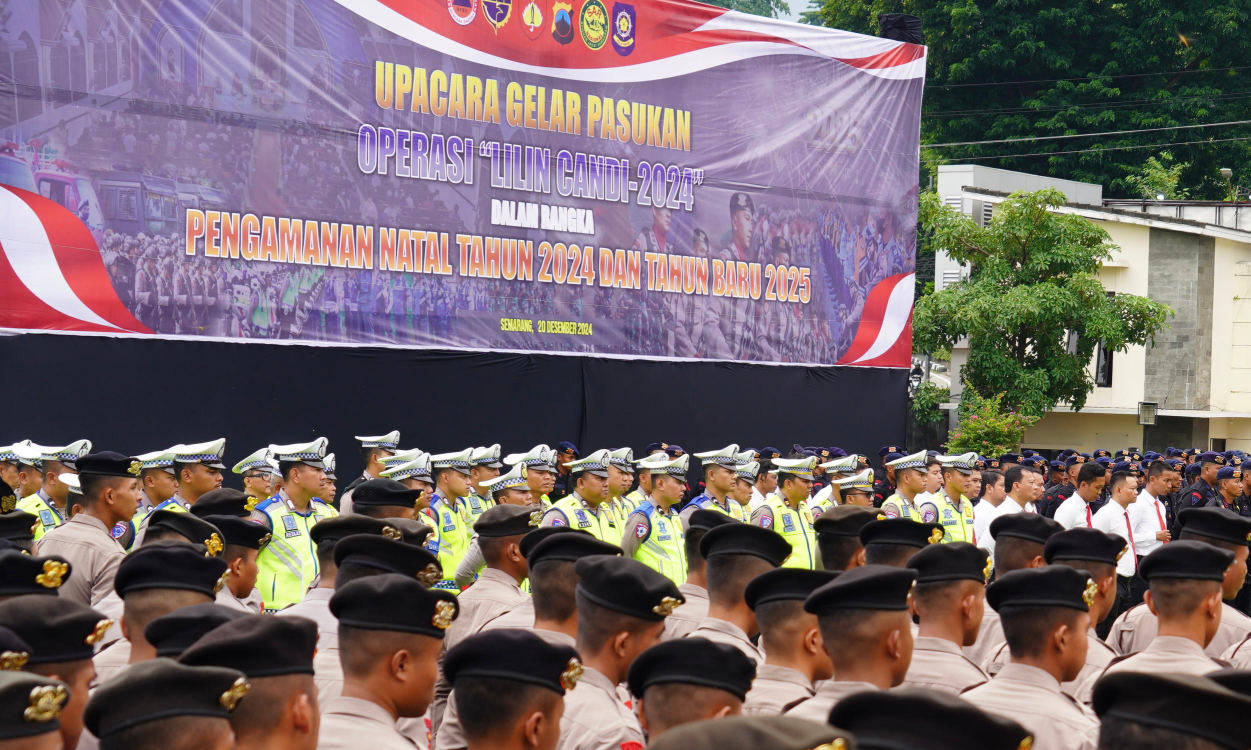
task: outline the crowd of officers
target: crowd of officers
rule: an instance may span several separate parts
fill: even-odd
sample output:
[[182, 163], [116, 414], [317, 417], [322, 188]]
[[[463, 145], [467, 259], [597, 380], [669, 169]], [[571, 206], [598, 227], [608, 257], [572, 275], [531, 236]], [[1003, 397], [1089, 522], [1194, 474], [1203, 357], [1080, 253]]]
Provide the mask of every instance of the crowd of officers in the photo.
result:
[[0, 448], [0, 750], [168, 750], [199, 749], [542, 750], [944, 748], [1034, 750], [1251, 748], [1251, 623], [1244, 596], [1251, 531], [1251, 462], [1238, 452], [1063, 451], [1053, 460], [1030, 451], [991, 458], [882, 447], [876, 472], [866, 456], [831, 448], [685, 450], [670, 443], [582, 453], [569, 441], [503, 456], [499, 445], [435, 454], [402, 448], [397, 432], [357, 437], [366, 471], [340, 491], [326, 440], [262, 447], [233, 466], [243, 490], [223, 487], [225, 439], [176, 446], [135, 457], [96, 449], [86, 439], [55, 448], [26, 440]]

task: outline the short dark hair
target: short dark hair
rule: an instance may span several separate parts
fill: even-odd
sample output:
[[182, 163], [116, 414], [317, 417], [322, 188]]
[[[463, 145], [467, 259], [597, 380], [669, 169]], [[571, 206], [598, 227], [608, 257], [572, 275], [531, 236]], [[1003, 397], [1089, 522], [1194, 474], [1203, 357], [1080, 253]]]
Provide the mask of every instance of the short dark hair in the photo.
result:
[[1082, 464], [1077, 477], [1077, 483], [1078, 485], [1091, 483], [1107, 474], [1107, 469], [1102, 465], [1093, 461]]
[[283, 717], [281, 709], [293, 694], [302, 692], [310, 697], [310, 701], [315, 701], [318, 690], [311, 674], [290, 674], [264, 677], [250, 677], [249, 682], [251, 686], [247, 694], [251, 701], [241, 701], [231, 713], [230, 722], [238, 738], [249, 737], [263, 738], [277, 728]]
[[230, 730], [230, 723], [225, 718], [200, 716], [177, 716], [147, 722], [133, 726], [99, 740], [100, 750], [199, 750], [221, 734]]
[[1156, 611], [1161, 619], [1184, 617], [1194, 612], [1205, 598], [1221, 590], [1221, 582], [1217, 581], [1188, 579], [1154, 579], [1149, 586]]
[[732, 604], [743, 600], [745, 589], [750, 581], [761, 574], [775, 568], [769, 562], [753, 555], [725, 554], [718, 554], [707, 560], [706, 577], [710, 602]]
[[790, 640], [791, 630], [798, 624], [803, 622], [806, 614], [803, 608], [803, 600], [777, 600], [759, 604], [754, 611], [757, 624], [761, 634], [761, 644], [767, 649], [770, 642], [776, 639], [785, 643]]
[[967, 583], [978, 583], [974, 581], [958, 580], [917, 583], [913, 590], [913, 599], [918, 609], [931, 610], [942, 610], [952, 608], [962, 597], [961, 592], [967, 588]]
[[479, 743], [506, 732], [522, 717], [534, 711], [540, 711], [550, 716], [562, 697], [548, 688], [505, 679], [481, 677], [462, 677], [454, 683], [454, 697], [459, 720], [466, 739]]
[[1025, 479], [1025, 472], [1034, 470], [1020, 465], [1016, 465], [1007, 470], [1004, 474], [1005, 488], [1005, 492], [1011, 492], [1014, 487]]
[[123, 614], [127, 631], [131, 633], [131, 640], [144, 638], [143, 634], [147, 625], [156, 619], [184, 607], [212, 601], [211, 597], [203, 592], [179, 589], [151, 588], [128, 592], [123, 599]]
[[229, 563], [246, 557], [250, 548], [242, 545], [229, 544], [225, 544], [222, 549], [221, 558], [224, 562]]
[[1037, 657], [1041, 655], [1044, 642], [1053, 630], [1064, 624], [1073, 625], [1081, 610], [1062, 607], [1014, 607], [999, 612], [1005, 638], [1011, 655], [1016, 658]]
[[818, 625], [822, 635], [827, 653], [834, 662], [836, 671], [840, 663], [861, 662], [877, 651], [874, 647], [881, 636], [882, 624], [887, 619], [898, 616], [901, 612], [860, 609], [844, 609], [818, 615]]
[[84, 503], [90, 503], [95, 501], [103, 488], [111, 486], [118, 486], [128, 478], [109, 475], [84, 474], [79, 476], [79, 482]]
[[994, 470], [984, 470], [981, 475], [982, 484], [979, 496], [984, 495], [986, 488], [993, 486], [1005, 476], [1000, 471]]
[[700, 541], [707, 532], [706, 530], [692, 528], [687, 531], [684, 540], [684, 549], [687, 560], [687, 569], [688, 573], [703, 570], [707, 562], [699, 551]]
[[644, 690], [643, 709], [653, 736], [660, 732], [698, 720], [721, 706], [737, 701], [737, 697], [725, 689], [687, 683], [672, 682], [652, 685]]
[[656, 623], [609, 609], [593, 602], [580, 593], [576, 595], [578, 616], [577, 627], [577, 641], [579, 650], [594, 652], [599, 651], [615, 635], [622, 632], [639, 633]]
[[288, 480], [290, 476], [290, 472], [302, 464], [301, 462], [295, 461], [279, 461], [279, 471], [284, 482]]
[[778, 485], [783, 486], [787, 480], [799, 479], [798, 475], [792, 473], [781, 471], [777, 472]]
[[339, 658], [345, 677], [357, 677], [364, 676], [374, 668], [380, 660], [402, 649], [413, 650], [424, 642], [418, 639], [428, 640], [433, 644], [440, 644], [433, 638], [414, 633], [356, 628], [340, 623], [338, 631], [339, 635]]
[[823, 569], [834, 571], [842, 571], [847, 569], [855, 555], [864, 548], [859, 538], [855, 536], [817, 533], [817, 541]]
[[1155, 461], [1149, 465], [1147, 473], [1148, 478], [1157, 477], [1167, 472], [1177, 471], [1163, 461]]
[[1116, 574], [1116, 567], [1114, 564], [1101, 561], [1087, 560], [1066, 560], [1058, 561], [1054, 564], [1064, 565], [1087, 573], [1096, 581], [1105, 579]]
[[502, 560], [510, 544], [515, 546], [520, 540], [520, 536], [500, 537], [478, 537], [479, 546], [486, 564], [493, 567], [498, 565]]
[[1166, 747], [1172, 750], [1223, 750], [1225, 746], [1200, 737], [1157, 726], [1149, 726], [1112, 714], [1107, 714], [1102, 719], [1099, 733], [1098, 750], [1155, 750]]
[[1115, 489], [1126, 482], [1133, 475], [1127, 471], [1117, 471], [1112, 473], [1109, 482], [1109, 490]]
[[866, 564], [878, 564], [896, 567], [905, 567], [908, 560], [919, 551], [917, 547], [909, 545], [877, 542], [872, 542], [864, 546]]
[[360, 450], [360, 455], [362, 462], [362, 464], [367, 466], [376, 455], [384, 451], [389, 452], [389, 450], [378, 446], [372, 446], [368, 447], [362, 447]]
[[1003, 536], [996, 540], [994, 551], [995, 569], [999, 575], [1009, 572], [1026, 568], [1031, 561], [1042, 554], [1044, 545], [1036, 541], [1013, 536]]
[[577, 612], [576, 589], [578, 581], [573, 562], [562, 560], [542, 560], [529, 568], [529, 579], [534, 610], [536, 618], [558, 622], [566, 621]]

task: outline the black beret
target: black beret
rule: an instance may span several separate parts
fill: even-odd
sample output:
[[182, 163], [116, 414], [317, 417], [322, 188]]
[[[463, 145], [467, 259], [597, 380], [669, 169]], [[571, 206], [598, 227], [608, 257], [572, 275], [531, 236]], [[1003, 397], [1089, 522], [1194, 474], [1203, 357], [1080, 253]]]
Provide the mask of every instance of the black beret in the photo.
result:
[[352, 502], [353, 506], [373, 508], [386, 507], [397, 507], [412, 508], [424, 490], [410, 489], [400, 482], [392, 479], [379, 478], [367, 480], [356, 486], [352, 493]]
[[261, 550], [269, 543], [271, 536], [270, 530], [262, 524], [242, 518], [233, 516], [207, 516], [203, 519], [218, 528], [225, 544], [245, 547], [251, 549]]
[[99, 612], [70, 599], [33, 595], [15, 597], [0, 603], [0, 620], [30, 646], [29, 665], [92, 659], [94, 647], [113, 623]]
[[1177, 516], [1181, 530], [1180, 538], [1185, 539], [1187, 534], [1196, 534], [1222, 541], [1243, 544], [1251, 543], [1251, 518], [1245, 517], [1224, 508], [1215, 507], [1185, 508]]
[[1028, 607], [1060, 607], [1088, 611], [1094, 597], [1096, 585], [1087, 573], [1070, 567], [1057, 565], [1011, 571], [998, 578], [986, 588], [987, 602], [1000, 614], [1006, 609]]
[[819, 534], [860, 538], [860, 532], [866, 524], [879, 519], [880, 514], [877, 509], [851, 505], [839, 505], [823, 513], [814, 523], [815, 531]]
[[700, 530], [706, 532], [719, 526], [737, 524], [737, 520], [719, 511], [703, 509], [698, 509], [693, 512], [688, 520], [687, 527], [688, 532], [692, 530]]
[[481, 537], [504, 537], [525, 535], [533, 530], [532, 517], [538, 510], [537, 506], [502, 504], [486, 510], [473, 525], [474, 531]]
[[1225, 572], [1234, 561], [1234, 553], [1203, 542], [1182, 540], [1163, 545], [1143, 558], [1139, 567], [1140, 575], [1149, 581], [1156, 579], [1182, 579], [1223, 581]]
[[910, 546], [921, 548], [940, 541], [944, 535], [941, 524], [916, 522], [906, 518], [887, 518], [872, 521], [863, 526], [860, 532], [860, 537], [862, 544], [880, 543]]
[[247, 517], [260, 500], [236, 489], [230, 488], [218, 488], [202, 495], [194, 501], [190, 508], [191, 513], [202, 518], [209, 516], [224, 516]]
[[915, 579], [915, 572], [910, 569], [879, 565], [864, 565], [843, 573], [833, 580], [812, 592], [805, 601], [804, 607], [806, 611], [819, 615], [838, 610], [857, 609], [889, 611], [906, 611], [908, 607], [908, 596]]
[[245, 698], [249, 686], [243, 673], [236, 670], [217, 667], [190, 667], [166, 658], [157, 658], [132, 665], [115, 677], [102, 683], [89, 698], [84, 714], [85, 727], [97, 738], [104, 739], [130, 728], [157, 720], [180, 717], [210, 717], [228, 719], [238, 701]]
[[[638, 561], [618, 556], [600, 554], [578, 559], [574, 569], [579, 581], [576, 588], [577, 595], [599, 606], [640, 619], [659, 622], [672, 613], [674, 608], [685, 602], [685, 598], [670, 579]], [[547, 543], [565, 537], [552, 537]]]
[[766, 572], [756, 577], [749, 582], [745, 590], [744, 597], [747, 604], [753, 611], [760, 605], [778, 601], [804, 601], [813, 591], [837, 577], [842, 571], [811, 570], [796, 568], [778, 568]]
[[223, 542], [220, 530], [208, 521], [187, 512], [163, 509], [154, 511], [148, 518], [146, 524], [148, 537], [157, 531], [173, 531], [192, 543], [203, 545], [211, 556], [219, 555]]
[[[589, 533], [573, 530], [572, 533], [549, 533], [532, 546], [526, 555], [528, 564], [532, 566], [544, 561], [552, 560], [575, 562], [583, 557], [621, 555], [620, 547], [598, 540]], [[523, 546], [531, 537], [546, 529], [540, 529], [532, 532], [522, 539]]]
[[754, 750], [811, 750], [815, 748], [854, 748], [849, 733], [829, 725], [800, 719], [787, 715], [753, 715], [718, 718], [688, 723], [670, 729], [648, 744], [648, 750], [725, 750], [729, 748], [750, 748]]
[[1053, 535], [1063, 530], [1063, 526], [1057, 522], [1038, 513], [1028, 513], [1022, 512], [1002, 515], [994, 519], [991, 523], [989, 529], [992, 539], [997, 541], [1002, 537], [1015, 537], [1043, 544]]
[[1251, 746], [1251, 698], [1231, 689], [1208, 677], [1180, 674], [1163, 674], [1124, 671], [1107, 673], [1095, 684], [1092, 697], [1094, 710], [1101, 720], [1113, 717], [1135, 724], [1168, 730], [1173, 733], [1202, 739], [1221, 747], [1242, 750]]
[[130, 592], [153, 589], [174, 589], [196, 591], [213, 598], [224, 583], [227, 565], [220, 557], [206, 556], [203, 546], [171, 541], [157, 542], [142, 545], [122, 559], [114, 579], [114, 590], [123, 598]]
[[31, 648], [17, 633], [7, 627], [0, 626], [0, 671], [19, 671], [24, 667], [29, 659]]
[[1251, 697], [1251, 671], [1232, 668], [1227, 668], [1208, 673], [1206, 676], [1227, 688], [1244, 696]]
[[153, 620], [144, 628], [144, 638], [155, 648], [157, 657], [176, 658], [189, 646], [203, 635], [222, 624], [249, 615], [243, 611], [211, 602], [207, 602], [180, 608]]
[[141, 471], [141, 463], [133, 457], [111, 451], [101, 451], [83, 455], [76, 460], [74, 464], [79, 475], [112, 476], [131, 478], [138, 478]]
[[1095, 529], [1079, 526], [1055, 534], [1046, 541], [1043, 552], [1044, 559], [1048, 563], [1074, 560], [1100, 562], [1115, 565], [1127, 549], [1124, 538]]
[[69, 697], [68, 687], [57, 680], [25, 672], [5, 671], [0, 673], [0, 741], [16, 740], [58, 731], [60, 727], [59, 716]]
[[31, 514], [18, 510], [13, 510], [0, 515], [0, 539], [5, 539], [17, 542], [32, 542], [34, 533], [33, 528], [38, 522], [38, 518]]
[[386, 573], [353, 581], [336, 590], [330, 601], [331, 612], [338, 618], [340, 625], [361, 629], [411, 633], [442, 639], [445, 631], [457, 616], [459, 609], [455, 595], [442, 590], [428, 589], [412, 577], [396, 574]]
[[700, 554], [706, 559], [723, 554], [754, 556], [764, 560], [776, 567], [781, 565], [792, 553], [792, 547], [779, 533], [753, 525], [738, 523], [733, 523], [715, 528], [706, 533], [699, 543]]
[[[414, 519], [395, 517], [385, 519], [387, 526], [400, 530], [400, 540], [408, 544], [418, 546], [424, 546], [428, 538], [433, 532], [432, 527], [418, 520]], [[391, 530], [383, 529], [383, 535], [393, 537]]]
[[56, 596], [61, 585], [71, 577], [72, 565], [59, 556], [34, 556], [28, 555], [17, 549], [0, 550], [0, 596], [17, 596], [29, 594], [39, 594]]
[[838, 702], [829, 715], [828, 722], [854, 734], [857, 747], [878, 750], [965, 750], [972, 747], [981, 750], [1027, 750], [1033, 744], [1028, 730], [1017, 722], [982, 711], [971, 702], [941, 691], [912, 688], [904, 688], [883, 692], [876, 691], [854, 694]]
[[402, 540], [402, 534], [399, 528], [394, 522], [400, 519], [377, 519], [359, 514], [347, 514], [321, 520], [314, 524], [310, 532], [310, 537], [315, 544], [332, 543], [347, 537], [359, 534], [369, 534]]
[[553, 526], [534, 529], [527, 533], [519, 543], [520, 550], [523, 556], [528, 558], [531, 550], [541, 541], [552, 535], [573, 532], [579, 532], [579, 530], [570, 528], [566, 526]]
[[908, 560], [907, 566], [916, 572], [916, 580], [918, 584], [945, 582], [960, 580], [972, 580], [984, 584], [989, 577], [992, 565], [986, 550], [965, 542], [951, 542], [953, 543], [931, 545], [918, 552]]
[[298, 616], [276, 617], [258, 614], [248, 614], [243, 617], [231, 620], [207, 632], [184, 650], [178, 660], [188, 666], [208, 666], [225, 667], [242, 671], [248, 678], [260, 678], [294, 674], [313, 674], [313, 662], [318, 636], [317, 624], [312, 620]]
[[443, 673], [453, 687], [460, 678], [478, 678], [497, 679], [540, 686], [562, 694], [574, 687], [583, 670], [577, 651], [570, 646], [548, 642], [534, 633], [519, 629], [500, 629], [481, 632], [467, 637], [447, 652], [443, 660]]
[[357, 534], [340, 540], [334, 547], [334, 563], [341, 568], [354, 565], [388, 573], [400, 574], [430, 587], [442, 577], [441, 567], [437, 557], [424, 548], [393, 539], [367, 534]]
[[628, 671], [627, 684], [632, 695], [642, 698], [647, 687], [660, 684], [680, 684], [714, 688], [726, 691], [743, 701], [757, 673], [755, 662], [734, 646], [717, 643], [698, 637], [689, 637], [659, 643], [642, 652], [631, 664]]

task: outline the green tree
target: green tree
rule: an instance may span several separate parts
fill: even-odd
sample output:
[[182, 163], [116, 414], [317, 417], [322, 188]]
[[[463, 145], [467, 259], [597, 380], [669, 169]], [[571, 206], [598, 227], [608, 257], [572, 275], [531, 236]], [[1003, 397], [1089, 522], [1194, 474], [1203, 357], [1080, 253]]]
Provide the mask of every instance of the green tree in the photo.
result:
[[997, 206], [987, 227], [941, 204], [933, 192], [922, 195], [919, 221], [954, 260], [971, 265], [969, 278], [918, 300], [914, 308], [913, 331], [915, 350], [928, 352], [950, 347], [967, 336], [970, 355], [962, 373], [965, 384], [981, 394], [1002, 394], [1006, 409], [1040, 417], [1061, 401], [1081, 410], [1094, 383], [1087, 369], [1099, 344], [1116, 351], [1151, 342], [1173, 313], [1170, 307], [1129, 293], [1109, 296], [1095, 274], [1114, 248], [1106, 232], [1085, 218], [1050, 211], [1065, 200], [1058, 190], [1045, 190], [1032, 193], [1014, 193]]
[[[1140, 173], [1147, 159], [1167, 147], [1182, 166], [1179, 184], [1197, 198], [1221, 199], [1227, 191], [1220, 167], [1233, 168], [1236, 184], [1251, 184], [1251, 139], [1250, 125], [1131, 133], [1124, 131], [1241, 120], [1251, 93], [1245, 60], [1251, 57], [1251, 3], [1219, 0], [1116, 2], [1080, 0], [1059, 4], [1046, 0], [814, 0], [818, 7], [803, 16], [807, 22], [875, 35], [880, 12], [905, 12], [921, 18], [928, 47], [928, 77], [923, 107], [922, 142], [928, 144], [1022, 138], [1021, 142], [924, 149], [931, 162], [958, 163], [980, 157], [1017, 154], [1042, 154], [975, 162], [1003, 168], [1099, 183], [1109, 195], [1139, 197], [1130, 177]], [[1038, 141], [1036, 137], [1121, 131], [1119, 135]]]
[[1188, 197], [1190, 191], [1179, 187], [1182, 174], [1189, 165], [1176, 162], [1170, 151], [1164, 151], [1157, 156], [1151, 156], [1146, 159], [1139, 173], [1129, 176], [1127, 180], [1130, 186], [1138, 193], [1138, 197], [1153, 199], [1160, 197], [1169, 200], [1182, 200]]
[[732, 10], [773, 18], [790, 13], [790, 5], [784, 0], [709, 0], [710, 4]]
[[1019, 448], [1026, 430], [1038, 421], [1038, 417], [1025, 415], [1004, 408], [1004, 392], [988, 399], [981, 396], [972, 388], [965, 388], [958, 411], [960, 422], [959, 427], [949, 437], [946, 449], [952, 455], [973, 451], [983, 456], [997, 456]]

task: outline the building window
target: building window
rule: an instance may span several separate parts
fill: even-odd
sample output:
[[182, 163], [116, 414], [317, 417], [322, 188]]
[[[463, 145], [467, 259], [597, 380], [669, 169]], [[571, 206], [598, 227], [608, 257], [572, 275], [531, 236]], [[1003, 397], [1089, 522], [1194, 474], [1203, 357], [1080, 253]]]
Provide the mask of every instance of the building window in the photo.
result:
[[1098, 387], [1112, 387], [1113, 371], [1113, 350], [1105, 345], [1101, 342], [1096, 353], [1095, 376], [1095, 385]]

